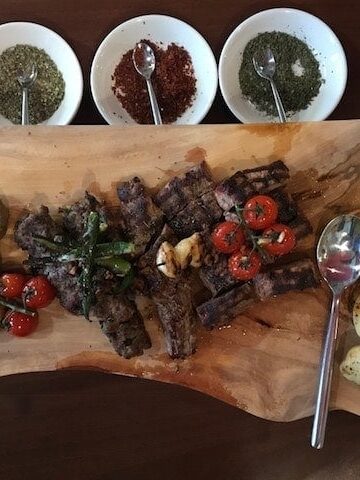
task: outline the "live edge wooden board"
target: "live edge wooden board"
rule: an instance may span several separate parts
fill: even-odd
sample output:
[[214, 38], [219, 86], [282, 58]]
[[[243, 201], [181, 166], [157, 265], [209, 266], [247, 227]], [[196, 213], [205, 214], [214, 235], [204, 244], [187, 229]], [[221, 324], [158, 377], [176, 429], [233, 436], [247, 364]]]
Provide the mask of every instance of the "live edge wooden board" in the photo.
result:
[[[11, 226], [7, 236], [0, 243], [3, 263], [14, 264], [22, 261], [23, 255], [13, 242], [12, 224], [25, 208], [36, 208], [45, 203], [53, 209], [78, 199], [86, 189], [113, 205], [117, 204], [116, 183], [137, 174], [151, 190], [160, 186], [170, 177], [185, 170], [205, 158], [217, 180], [239, 169], [252, 167], [282, 158], [291, 170], [290, 190], [294, 193], [314, 228], [315, 235], [299, 243], [298, 251], [313, 255], [317, 236], [327, 221], [342, 212], [360, 212], [360, 121], [347, 121], [283, 125], [158, 127], [16, 127], [0, 129], [0, 196], [8, 203], [11, 214]], [[14, 338], [0, 331], [0, 375], [69, 368], [90, 368], [184, 385], [211, 395], [260, 417], [278, 421], [289, 421], [312, 414], [320, 348], [330, 295], [325, 286], [316, 290], [287, 294], [251, 308], [228, 328], [209, 332], [199, 327], [197, 352], [185, 361], [170, 360], [165, 353], [163, 339], [156, 317], [145, 321], [154, 346], [143, 356], [128, 361], [116, 355], [97, 324], [66, 313], [56, 301], [46, 311], [42, 311], [38, 331], [26, 338]], [[360, 414], [360, 388], [340, 377], [337, 365], [331, 407]], [[337, 357], [339, 363], [347, 348], [356, 343], [348, 308], [348, 297], [343, 302]]]

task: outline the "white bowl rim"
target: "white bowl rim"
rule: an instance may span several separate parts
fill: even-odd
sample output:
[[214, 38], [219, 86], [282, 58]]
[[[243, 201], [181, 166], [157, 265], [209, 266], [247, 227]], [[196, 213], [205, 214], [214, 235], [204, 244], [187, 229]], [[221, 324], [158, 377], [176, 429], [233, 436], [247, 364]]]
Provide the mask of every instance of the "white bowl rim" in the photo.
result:
[[240, 113], [234, 110], [230, 103], [226, 93], [224, 90], [222, 70], [224, 69], [225, 53], [230, 43], [237, 34], [248, 24], [258, 17], [274, 12], [295, 12], [306, 16], [311, 17], [321, 23], [324, 28], [333, 37], [339, 51], [342, 56], [344, 73], [344, 79], [335, 102], [327, 110], [320, 120], [324, 120], [328, 118], [338, 106], [344, 94], [347, 83], [348, 73], [348, 66], [345, 51], [339, 39], [333, 30], [320, 18], [306, 11], [294, 8], [284, 7], [276, 7], [268, 9], [262, 10], [247, 18], [236, 27], [229, 35], [222, 49], [219, 61], [219, 84], [221, 93], [227, 106], [235, 117], [243, 123], [249, 123], [247, 119]]
[[[0, 24], [0, 30], [6, 27], [15, 25], [17, 26], [30, 25], [35, 27], [49, 32], [55, 36], [59, 40], [65, 43], [70, 51], [72, 52], [75, 64], [78, 71], [79, 76], [80, 88], [80, 94], [77, 101], [74, 105], [73, 111], [69, 114], [67, 118], [65, 116], [63, 123], [58, 125], [58, 126], [70, 124], [78, 112], [83, 97], [84, 83], [83, 74], [80, 62], [74, 50], [66, 40], [59, 34], [50, 28], [39, 23], [33, 22], [17, 21], [13, 21]], [[57, 126], [55, 125], [48, 125], [51, 126]]]
[[164, 14], [146, 14], [140, 15], [128, 19], [114, 27], [104, 38], [99, 45], [93, 58], [90, 71], [90, 89], [93, 100], [98, 110], [106, 122], [111, 125], [110, 118], [98, 102], [94, 94], [95, 70], [96, 63], [101, 54], [101, 50], [104, 43], [108, 41], [117, 30], [122, 28], [129, 23], [133, 23], [134, 21], [139, 20], [158, 18], [174, 20], [177, 22], [181, 23], [194, 32], [200, 39], [208, 50], [209, 52], [209, 61], [211, 61], [214, 74], [214, 79], [212, 91], [210, 93], [207, 107], [205, 108], [203, 113], [194, 124], [199, 124], [205, 117], [208, 113], [214, 102], [218, 87], [219, 78], [218, 71], [218, 67], [214, 53], [209, 43], [202, 34], [188, 23], [176, 17]]

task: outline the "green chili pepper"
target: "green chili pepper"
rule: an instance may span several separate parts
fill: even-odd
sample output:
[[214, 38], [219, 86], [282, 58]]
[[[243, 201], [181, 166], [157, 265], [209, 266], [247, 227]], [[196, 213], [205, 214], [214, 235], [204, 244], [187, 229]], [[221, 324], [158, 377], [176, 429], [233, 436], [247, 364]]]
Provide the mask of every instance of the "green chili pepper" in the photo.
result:
[[100, 221], [98, 212], [90, 212], [88, 217], [86, 230], [83, 236], [84, 244], [84, 255], [85, 253], [83, 269], [81, 281], [83, 292], [83, 297], [82, 304], [83, 314], [87, 320], [89, 317], [89, 312], [94, 299], [94, 294], [92, 280], [94, 265], [94, 256], [95, 248], [99, 233], [99, 229]]
[[113, 256], [115, 257], [96, 258], [94, 263], [98, 266], [104, 267], [113, 273], [117, 275], [124, 276], [131, 270], [131, 264], [123, 258], [118, 256]]

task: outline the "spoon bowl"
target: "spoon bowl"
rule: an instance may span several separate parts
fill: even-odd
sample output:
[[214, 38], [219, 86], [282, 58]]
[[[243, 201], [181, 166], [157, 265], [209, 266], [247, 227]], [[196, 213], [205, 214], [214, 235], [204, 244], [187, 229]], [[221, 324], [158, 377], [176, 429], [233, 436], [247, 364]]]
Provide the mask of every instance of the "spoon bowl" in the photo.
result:
[[276, 69], [276, 65], [275, 58], [272, 51], [269, 46], [263, 51], [259, 51], [254, 54], [253, 58], [253, 62], [254, 68], [258, 75], [263, 78], [269, 81], [271, 86], [272, 91], [276, 107], [278, 112], [279, 118], [281, 123], [286, 123], [286, 114], [277, 88], [275, 83], [273, 79]]
[[320, 361], [318, 385], [316, 403], [311, 442], [312, 447], [319, 449], [323, 447], [324, 442], [329, 403], [336, 342], [338, 327], [338, 322], [341, 296], [344, 290], [355, 282], [360, 277], [360, 218], [352, 215], [340, 215], [327, 224], [320, 237], [317, 248], [317, 261], [320, 272], [332, 291], [333, 295], [330, 316], [328, 322]]
[[155, 125], [159, 125], [162, 124], [162, 121], [160, 112], [156, 97], [151, 81], [151, 77], [155, 69], [156, 64], [155, 55], [153, 49], [149, 45], [144, 42], [138, 42], [133, 50], [132, 58], [134, 66], [138, 73], [143, 76], [146, 81], [148, 90], [149, 97]]

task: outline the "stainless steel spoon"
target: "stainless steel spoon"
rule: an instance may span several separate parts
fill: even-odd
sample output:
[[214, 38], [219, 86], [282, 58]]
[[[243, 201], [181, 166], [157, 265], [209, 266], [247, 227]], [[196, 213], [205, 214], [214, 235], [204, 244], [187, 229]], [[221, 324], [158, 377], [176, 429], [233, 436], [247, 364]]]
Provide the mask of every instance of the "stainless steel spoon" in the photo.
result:
[[34, 63], [30, 63], [25, 66], [23, 70], [18, 74], [17, 79], [19, 83], [22, 88], [22, 122], [21, 120], [22, 125], [29, 125], [29, 112], [28, 105], [29, 91], [35, 83], [37, 76], [37, 68]]
[[146, 81], [151, 105], [154, 121], [155, 124], [158, 125], [162, 124], [161, 116], [156, 97], [155, 93], [152, 86], [151, 80], [151, 76], [155, 69], [155, 56], [153, 51], [151, 47], [147, 44], [143, 42], [139, 42], [136, 46], [133, 51], [133, 62], [136, 69], [138, 73], [144, 77]]
[[256, 52], [253, 57], [253, 63], [255, 70], [259, 76], [269, 81], [271, 86], [276, 106], [281, 123], [286, 123], [286, 116], [281, 99], [279, 94], [275, 83], [273, 79], [276, 69], [276, 65], [275, 58], [269, 46], [267, 49], [263, 51]]
[[344, 290], [358, 279], [360, 275], [360, 218], [352, 215], [341, 215], [329, 222], [323, 231], [317, 245], [317, 260], [319, 269], [323, 277], [329, 286], [333, 294], [332, 304], [324, 341], [319, 370], [319, 377], [315, 413], [311, 441], [312, 447], [319, 449], [323, 447], [324, 442], [330, 395], [335, 350], [338, 327], [339, 310], [341, 297]]

